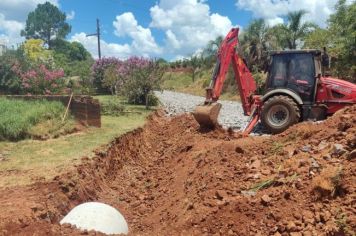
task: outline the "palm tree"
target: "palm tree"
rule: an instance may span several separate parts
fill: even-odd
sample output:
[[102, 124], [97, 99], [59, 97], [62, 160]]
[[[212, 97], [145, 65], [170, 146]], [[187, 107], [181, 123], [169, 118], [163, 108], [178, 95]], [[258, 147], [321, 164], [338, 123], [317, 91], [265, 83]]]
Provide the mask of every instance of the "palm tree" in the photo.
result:
[[247, 62], [248, 65], [252, 65], [256, 66], [258, 70], [262, 70], [267, 61], [267, 58], [269, 46], [269, 28], [263, 19], [256, 19], [249, 24], [246, 29], [242, 34], [240, 38], [240, 45], [238, 49], [239, 52], [244, 58]]
[[195, 77], [199, 69], [202, 65], [202, 59], [201, 57], [196, 55], [192, 55], [189, 59], [189, 66], [191, 69], [192, 77], [192, 81], [195, 82]]
[[203, 49], [202, 56], [204, 59], [204, 63], [206, 67], [210, 67], [211, 66], [215, 63], [216, 59], [216, 55], [223, 40], [224, 39], [223, 36], [219, 36], [213, 40], [210, 40], [206, 47]]
[[307, 35], [317, 27], [316, 25], [310, 22], [303, 22], [302, 20], [303, 16], [308, 12], [304, 10], [298, 10], [300, 11], [289, 12], [287, 16], [287, 24], [281, 24], [274, 27], [273, 28], [272, 32], [274, 32], [282, 48], [296, 49], [299, 45], [299, 42], [303, 40]]

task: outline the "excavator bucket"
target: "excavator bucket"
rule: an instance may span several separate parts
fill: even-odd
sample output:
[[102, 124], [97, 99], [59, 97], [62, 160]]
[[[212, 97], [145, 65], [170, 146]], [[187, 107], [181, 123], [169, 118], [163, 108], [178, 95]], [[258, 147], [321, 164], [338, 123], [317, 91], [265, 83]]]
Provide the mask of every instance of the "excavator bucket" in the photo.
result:
[[220, 110], [222, 106], [220, 103], [211, 103], [213, 104], [208, 104], [200, 105], [196, 106], [195, 111], [194, 109], [193, 115], [195, 119], [199, 124], [202, 127], [210, 128], [214, 128], [217, 126], [218, 122], [219, 121], [217, 121]]

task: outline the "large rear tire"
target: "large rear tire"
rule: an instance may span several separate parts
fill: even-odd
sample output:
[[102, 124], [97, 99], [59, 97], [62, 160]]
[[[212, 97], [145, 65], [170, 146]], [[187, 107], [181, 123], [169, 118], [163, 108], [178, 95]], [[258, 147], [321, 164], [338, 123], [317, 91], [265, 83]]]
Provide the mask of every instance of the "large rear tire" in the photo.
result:
[[279, 96], [274, 96], [268, 99], [264, 104], [262, 108], [261, 117], [261, 121], [264, 126], [273, 134], [277, 134], [282, 132], [295, 123], [299, 122], [300, 118], [300, 110], [298, 106], [294, 100], [288, 96], [278, 95]]

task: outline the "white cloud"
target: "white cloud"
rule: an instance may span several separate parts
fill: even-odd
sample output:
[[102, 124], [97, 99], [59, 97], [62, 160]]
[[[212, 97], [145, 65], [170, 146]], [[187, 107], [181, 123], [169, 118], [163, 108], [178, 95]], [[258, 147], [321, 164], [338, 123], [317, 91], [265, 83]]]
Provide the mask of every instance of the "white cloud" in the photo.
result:
[[66, 20], [73, 20], [75, 17], [75, 11], [72, 10], [72, 11], [66, 14]]
[[138, 24], [138, 23], [134, 16], [131, 12], [127, 12], [120, 15], [116, 17], [116, 20], [112, 23], [115, 29], [114, 33], [119, 37], [128, 36], [133, 40], [131, 46], [133, 51], [140, 55], [151, 54], [161, 54], [161, 48], [157, 44], [149, 28], [145, 28]]
[[[130, 55], [132, 54], [131, 48], [130, 45], [126, 44], [121, 45], [119, 44], [112, 43], [108, 43], [103, 40], [101, 40], [101, 51], [103, 56], [107, 57], [111, 57], [126, 58]], [[70, 41], [74, 41], [82, 43], [85, 48], [92, 54], [94, 58], [98, 58], [97, 38], [95, 37], [87, 37], [85, 33], [81, 32], [83, 33], [77, 33], [72, 36], [70, 40]]]
[[181, 43], [180, 43], [175, 35], [171, 30], [167, 30], [166, 33], [166, 39], [167, 37], [166, 41], [168, 45], [168, 50], [169, 48], [173, 49], [170, 51], [173, 51], [180, 48], [181, 47]]
[[0, 14], [0, 32], [3, 32], [0, 37], [3, 44], [5, 44], [9, 46], [9, 44], [14, 44], [18, 43], [22, 41], [22, 37], [20, 35], [21, 30], [24, 28], [24, 23], [13, 20], [7, 20], [3, 14], [1, 12]]
[[24, 40], [24, 38], [20, 36], [20, 31], [24, 28], [28, 13], [32, 11], [36, 8], [37, 4], [41, 4], [47, 1], [57, 6], [58, 6], [58, 0], [0, 0], [0, 40], [8, 46], [14, 45]]
[[6, 18], [10, 20], [14, 20], [22, 22], [24, 22], [27, 18], [28, 13], [34, 10], [38, 4], [42, 4], [46, 2], [47, 1], [57, 6], [58, 6], [58, 0], [1, 0], [0, 3], [0, 13], [4, 14]]
[[283, 24], [284, 22], [283, 18], [279, 17], [275, 17], [275, 18], [266, 19], [266, 23], [270, 26], [271, 26], [271, 27], [279, 24]]
[[210, 41], [221, 35], [225, 35], [233, 26], [229, 18], [215, 13], [211, 14], [209, 5], [205, 1], [193, 0], [183, 0], [179, 1], [171, 0], [162, 0], [150, 9], [152, 20], [150, 27], [164, 30], [166, 35], [165, 42], [166, 42], [165, 51], [180, 55], [186, 55], [191, 54], [205, 46]]
[[290, 11], [302, 10], [306, 10], [308, 13], [305, 15], [304, 20], [310, 21], [315, 23], [323, 27], [326, 26], [326, 20], [328, 19], [329, 15], [333, 13], [335, 4], [337, 3], [337, 0], [277, 0], [237, 0], [236, 4], [238, 8], [246, 10], [253, 12], [254, 16], [263, 18], [267, 20], [271, 25], [282, 22], [283, 19], [281, 17], [286, 15]]
[[172, 62], [180, 60], [184, 60], [189, 58], [187, 56], [179, 55], [175, 55], [175, 57], [170, 60]]

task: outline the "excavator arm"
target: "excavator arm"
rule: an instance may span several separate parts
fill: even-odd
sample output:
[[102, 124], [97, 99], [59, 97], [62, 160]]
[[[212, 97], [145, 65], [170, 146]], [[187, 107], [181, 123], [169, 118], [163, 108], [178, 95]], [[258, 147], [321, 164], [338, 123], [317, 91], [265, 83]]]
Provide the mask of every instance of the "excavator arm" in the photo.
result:
[[210, 85], [206, 90], [206, 98], [204, 104], [197, 106], [193, 113], [195, 118], [201, 126], [208, 127], [215, 127], [217, 124], [217, 118], [222, 104], [217, 103], [222, 91], [223, 86], [230, 64], [232, 65], [244, 112], [245, 115], [250, 115], [250, 121], [248, 126], [244, 130], [245, 133], [250, 133], [254, 126], [258, 122], [259, 116], [258, 117], [259, 111], [258, 110], [260, 102], [259, 96], [255, 96], [256, 90], [256, 84], [251, 74], [244, 61], [239, 56], [236, 51], [236, 48], [238, 44], [238, 38], [239, 28], [233, 28], [227, 35], [221, 44], [217, 56], [217, 60], [216, 64]]

